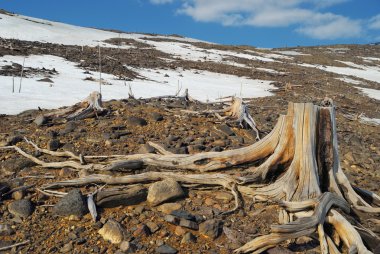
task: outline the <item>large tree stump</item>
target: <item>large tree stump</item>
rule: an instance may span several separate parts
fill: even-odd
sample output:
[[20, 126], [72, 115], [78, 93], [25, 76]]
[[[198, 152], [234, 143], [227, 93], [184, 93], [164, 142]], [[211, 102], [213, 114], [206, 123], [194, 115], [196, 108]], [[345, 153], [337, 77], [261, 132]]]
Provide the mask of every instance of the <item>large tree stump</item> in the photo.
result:
[[[235, 251], [239, 253], [260, 253], [286, 240], [312, 234], [318, 232], [322, 253], [339, 253], [342, 249], [340, 242], [350, 251], [356, 250], [360, 253], [370, 253], [374, 250], [373, 243], [380, 240], [375, 234], [363, 228], [354, 228], [342, 214], [347, 214], [354, 210], [359, 210], [367, 212], [380, 213], [380, 198], [377, 194], [351, 186], [340, 165], [334, 106], [317, 106], [310, 103], [290, 103], [287, 115], [280, 116], [278, 121], [272, 132], [256, 143], [244, 148], [219, 152], [209, 152], [192, 155], [175, 155], [161, 150], [161, 154], [140, 154], [111, 157], [101, 163], [90, 163], [83, 165], [75, 161], [62, 162], [65, 166], [96, 171], [109, 170], [119, 170], [123, 168], [134, 168], [149, 165], [160, 167], [160, 172], [152, 172], [121, 176], [113, 176], [96, 174], [76, 179], [44, 185], [44, 189], [84, 185], [92, 183], [114, 185], [130, 184], [152, 182], [167, 178], [171, 178], [182, 183], [191, 183], [223, 186], [234, 194], [236, 203], [235, 209], [239, 208], [239, 192], [247, 197], [278, 202], [280, 207], [279, 225], [272, 225], [270, 235], [259, 236]], [[207, 172], [248, 163], [256, 163], [261, 162], [259, 166], [252, 167], [247, 170], [248, 175], [241, 177], [233, 177], [227, 173], [219, 174], [211, 174]], [[187, 174], [171, 172], [162, 172], [162, 168], [170, 171], [181, 169], [201, 172], [201, 174]], [[59, 163], [46, 163], [34, 158], [35, 162], [45, 167], [60, 167]], [[17, 147], [5, 147], [13, 148], [26, 157], [34, 159]], [[343, 213], [339, 213], [335, 208], [340, 208]], [[78, 158], [71, 156], [74, 161]]]

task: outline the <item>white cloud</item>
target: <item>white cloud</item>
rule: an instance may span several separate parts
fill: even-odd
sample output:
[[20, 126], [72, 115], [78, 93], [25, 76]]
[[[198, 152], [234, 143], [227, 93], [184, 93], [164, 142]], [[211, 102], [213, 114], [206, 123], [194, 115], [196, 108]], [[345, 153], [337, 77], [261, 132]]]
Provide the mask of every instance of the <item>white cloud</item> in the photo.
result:
[[327, 22], [322, 22], [319, 24], [315, 24], [307, 25], [297, 29], [297, 32], [304, 34], [310, 37], [325, 40], [343, 38], [352, 38], [359, 37], [363, 34], [363, 30], [360, 22], [351, 20], [345, 17], [334, 15], [332, 15]]
[[372, 29], [380, 29], [380, 14], [377, 15], [373, 17], [369, 20], [369, 28]]
[[[222, 24], [226, 26], [238, 26], [273, 27], [281, 27], [294, 26], [297, 32], [313, 38], [322, 39], [352, 38], [361, 36], [363, 31], [361, 22], [350, 18], [335, 14], [322, 12], [322, 9], [345, 2], [350, 0], [181, 0], [182, 6], [177, 13], [189, 16], [195, 20], [201, 22], [214, 22]], [[173, 1], [175, 0], [150, 0], [153, 2], [158, 2]], [[377, 21], [380, 27], [380, 14]], [[377, 23], [372, 23], [375, 28]]]
[[164, 4], [171, 3], [175, 0], [151, 0], [149, 1], [153, 4]]

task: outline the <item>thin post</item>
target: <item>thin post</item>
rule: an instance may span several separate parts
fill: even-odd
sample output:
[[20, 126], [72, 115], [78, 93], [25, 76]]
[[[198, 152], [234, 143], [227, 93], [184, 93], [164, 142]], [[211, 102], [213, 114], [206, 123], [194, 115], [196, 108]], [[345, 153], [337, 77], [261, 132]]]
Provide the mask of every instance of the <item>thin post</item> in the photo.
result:
[[14, 84], [15, 86], [14, 81], [14, 77], [12, 74], [12, 93], [14, 93]]
[[19, 88], [19, 94], [21, 91], [22, 85], [22, 81], [24, 69], [24, 66], [26, 57], [24, 57], [23, 62], [21, 73], [20, 81]]
[[100, 43], [99, 46], [99, 92], [101, 95], [101, 56]]

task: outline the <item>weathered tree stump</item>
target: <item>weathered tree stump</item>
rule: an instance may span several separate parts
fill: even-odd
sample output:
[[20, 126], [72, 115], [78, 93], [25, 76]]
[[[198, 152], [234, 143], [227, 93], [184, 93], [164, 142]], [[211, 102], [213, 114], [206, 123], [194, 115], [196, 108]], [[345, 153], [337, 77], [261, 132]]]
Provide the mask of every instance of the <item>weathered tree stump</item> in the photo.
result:
[[64, 118], [69, 121], [72, 120], [81, 120], [87, 118], [96, 116], [101, 114], [105, 112], [105, 110], [102, 106], [102, 97], [100, 93], [96, 91], [94, 91], [86, 98], [82, 102], [78, 103], [66, 108], [54, 111], [45, 115], [45, 117], [50, 118], [58, 118], [56, 117]]
[[[177, 169], [202, 172], [198, 174], [187, 174], [172, 172], [152, 172], [121, 176], [114, 176], [95, 174], [81, 178], [44, 185], [44, 189], [85, 185], [90, 183], [116, 185], [152, 182], [168, 178], [172, 178], [179, 182], [222, 186], [234, 193], [236, 205], [234, 210], [239, 208], [239, 193], [246, 197], [252, 197], [258, 200], [267, 200], [278, 202], [280, 207], [279, 225], [272, 225], [270, 234], [258, 237], [236, 250], [237, 253], [260, 253], [286, 240], [312, 234], [318, 232], [322, 253], [340, 253], [341, 243], [349, 250], [356, 250], [360, 253], [370, 253], [374, 250], [373, 243], [380, 240], [375, 234], [360, 227], [354, 227], [336, 208], [347, 214], [353, 209], [367, 212], [380, 213], [380, 198], [377, 194], [351, 186], [340, 165], [334, 106], [317, 106], [310, 103], [290, 103], [287, 115], [281, 115], [273, 130], [261, 140], [247, 147], [220, 152], [209, 152], [192, 155], [177, 155], [161, 151], [161, 154], [140, 154], [111, 157], [106, 162], [82, 164], [75, 161], [65, 161], [65, 166], [96, 171], [121, 169], [120, 167], [131, 167], [152, 165], [172, 171]], [[227, 173], [219, 174], [212, 174], [208, 172], [243, 164], [261, 162], [261, 165], [249, 168], [249, 174], [243, 177], [233, 177]], [[49, 163], [33, 160], [44, 167], [59, 167], [59, 163]], [[30, 156], [17, 147], [12, 147], [25, 156]], [[366, 238], [362, 237], [364, 231]]]

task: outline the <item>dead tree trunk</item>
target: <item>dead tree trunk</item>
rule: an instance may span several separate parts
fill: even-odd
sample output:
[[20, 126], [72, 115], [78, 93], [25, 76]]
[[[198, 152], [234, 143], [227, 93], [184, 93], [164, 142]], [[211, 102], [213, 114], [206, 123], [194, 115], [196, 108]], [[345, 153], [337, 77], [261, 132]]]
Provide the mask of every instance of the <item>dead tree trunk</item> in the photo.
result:
[[[239, 192], [245, 196], [252, 197], [256, 199], [279, 202], [280, 208], [279, 225], [273, 225], [270, 234], [258, 237], [235, 251], [239, 253], [259, 253], [286, 240], [312, 234], [316, 232], [319, 236], [322, 253], [339, 253], [339, 242], [343, 242], [347, 249], [355, 249], [360, 253], [371, 253], [357, 229], [350, 224], [346, 218], [333, 208], [339, 208], [345, 213], [349, 213], [351, 208], [367, 212], [380, 213], [380, 197], [374, 193], [357, 188], [353, 188], [344, 173], [340, 165], [334, 107], [322, 107], [307, 103], [294, 104], [290, 102], [287, 115], [281, 116], [272, 132], [258, 142], [244, 148], [220, 152], [210, 152], [191, 155], [178, 155], [169, 153], [141, 155], [128, 155], [111, 159], [107, 162], [82, 165], [74, 161], [66, 161], [65, 166], [72, 164], [78, 169], [82, 168], [97, 170], [111, 170], [132, 165], [151, 165], [173, 170], [178, 169], [185, 169], [203, 172], [203, 174], [181, 174], [165, 172], [155, 172], [115, 177], [107, 175], [92, 175], [82, 178], [44, 185], [44, 189], [83, 185], [91, 183], [124, 184], [151, 182], [167, 178], [172, 178], [179, 182], [215, 185], [220, 185], [233, 192], [238, 209]], [[236, 178], [225, 173], [221, 174], [210, 174], [206, 172], [252, 162], [263, 161], [260, 166], [248, 168], [248, 176]], [[40, 164], [47, 167], [54, 164]], [[380, 241], [378, 237], [374, 236], [375, 241]], [[19, 148], [15, 149], [21, 153]]]
[[54, 111], [45, 115], [45, 117], [52, 118], [58, 117], [62, 117], [68, 120], [79, 120], [87, 118], [96, 116], [101, 114], [106, 110], [102, 106], [102, 97], [100, 93], [96, 91], [94, 91], [85, 99], [81, 102], [69, 107], [62, 109]]

